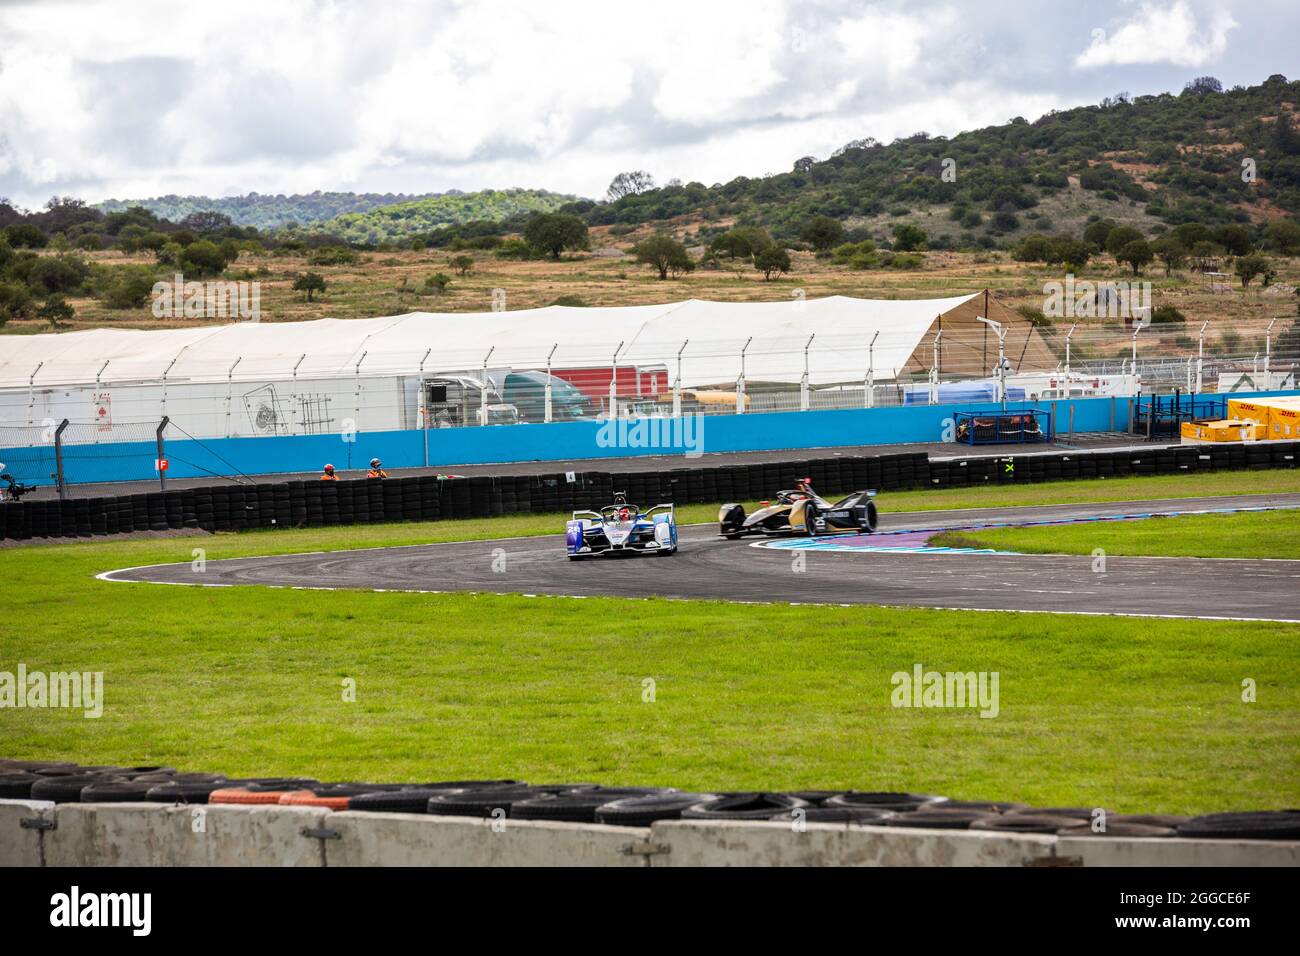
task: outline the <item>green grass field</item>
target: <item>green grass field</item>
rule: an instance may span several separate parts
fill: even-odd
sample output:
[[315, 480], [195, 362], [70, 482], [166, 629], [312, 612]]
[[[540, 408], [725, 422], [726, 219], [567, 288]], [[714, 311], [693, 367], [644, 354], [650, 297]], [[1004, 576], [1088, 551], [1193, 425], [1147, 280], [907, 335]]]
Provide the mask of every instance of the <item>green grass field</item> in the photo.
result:
[[988, 529], [969, 532], [947, 532], [931, 540], [933, 544], [944, 546], [989, 548], [1031, 554], [1089, 554], [1098, 548], [1113, 556], [1150, 556], [1300, 559], [1300, 509], [1236, 514], [1192, 515], [1127, 522], [1097, 522], [1075, 525]]
[[[421, 779], [514, 776], [537, 782], [578, 781], [726, 789], [824, 786], [933, 791], [952, 796], [1172, 812], [1291, 806], [1300, 790], [1300, 626], [872, 608], [741, 606], [704, 602], [170, 587], [97, 581], [101, 570], [190, 559], [192, 547], [204, 547], [207, 559], [557, 531], [556, 517], [518, 516], [504, 519], [7, 548], [0, 551], [0, 669], [104, 671], [105, 716], [93, 721], [73, 711], [0, 709], [0, 752], [7, 756], [166, 764], [238, 774], [303, 773], [326, 779]], [[1209, 479], [1232, 478], [1237, 491], [1299, 491], [1294, 471], [883, 495], [889, 511], [994, 504], [1007, 492], [1019, 503], [1213, 493]], [[920, 663], [928, 670], [998, 671], [1001, 715], [983, 720], [973, 710], [909, 710], [890, 707], [891, 675]], [[709, 520], [715, 508], [682, 509], [682, 520]], [[1258, 682], [1258, 702], [1241, 702], [1244, 679]], [[343, 702], [343, 679], [356, 680], [356, 703]], [[655, 681], [655, 701], [643, 701], [644, 680]]]

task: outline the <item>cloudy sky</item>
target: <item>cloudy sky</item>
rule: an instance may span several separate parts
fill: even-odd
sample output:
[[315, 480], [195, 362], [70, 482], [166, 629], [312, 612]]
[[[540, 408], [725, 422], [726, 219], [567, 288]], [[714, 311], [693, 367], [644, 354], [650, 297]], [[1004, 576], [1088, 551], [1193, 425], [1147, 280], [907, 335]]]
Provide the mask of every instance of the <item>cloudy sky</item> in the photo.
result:
[[848, 140], [869, 136], [885, 141], [921, 130], [944, 135], [1099, 100], [1110, 94], [1178, 91], [1190, 77], [1211, 73], [1227, 85], [1259, 83], [1271, 73], [1300, 74], [1295, 39], [1300, 33], [1300, 5], [1293, 0], [1040, 0], [910, 0], [906, 3], [841, 0], [654, 0], [653, 4], [519, 0], [332, 2], [325, 0], [225, 0], [221, 3], [0, 0], [0, 194], [32, 208], [56, 193], [98, 200], [189, 193], [219, 195], [327, 190], [420, 192], [523, 185], [599, 197], [617, 171], [644, 167], [657, 178], [710, 183], [786, 170], [801, 155], [825, 156]]

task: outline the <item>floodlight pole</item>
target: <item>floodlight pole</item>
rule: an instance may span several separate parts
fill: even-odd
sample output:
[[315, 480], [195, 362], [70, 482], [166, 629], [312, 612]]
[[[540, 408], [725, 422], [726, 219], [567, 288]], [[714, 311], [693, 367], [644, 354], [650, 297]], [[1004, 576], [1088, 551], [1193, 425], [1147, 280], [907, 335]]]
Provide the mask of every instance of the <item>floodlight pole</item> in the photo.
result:
[[618, 419], [618, 400], [617, 369], [618, 357], [625, 343], [624, 341], [620, 341], [614, 352], [611, 365], [611, 379], [609, 387], [609, 419]]
[[936, 332], [932, 345], [933, 353], [932, 366], [930, 372], [929, 404], [933, 405], [938, 404], [939, 392], [939, 375], [940, 345], [942, 334], [942, 328]]
[[1067, 390], [1066, 394], [1068, 395], [1068, 385], [1071, 373], [1071, 339], [1077, 327], [1077, 324], [1073, 324], [1067, 334], [1065, 342], [1066, 347], [1064, 372], [1067, 385]]
[[869, 346], [869, 359], [867, 372], [864, 384], [864, 407], [869, 408], [874, 407], [874, 345], [880, 333], [878, 328], [873, 336]]
[[228, 386], [227, 390], [225, 414], [226, 422], [226, 437], [230, 437], [231, 413], [233, 378], [233, 373], [242, 360], [242, 356], [239, 356], [229, 369], [227, 377]]
[[815, 333], [811, 333], [804, 349], [804, 369], [801, 381], [800, 394], [800, 405], [801, 411], [808, 411], [810, 406], [809, 383], [809, 350], [812, 343], [815, 338]]
[[167, 391], [167, 380], [169, 372], [179, 359], [179, 354], [173, 358], [162, 374], [161, 379], [162, 384], [161, 407], [160, 409], [163, 413], [165, 418], [166, 409]]
[[552, 389], [551, 376], [552, 360], [554, 353], [558, 347], [558, 343], [555, 343], [549, 353], [546, 362], [546, 379], [544, 385], [544, 423], [551, 423], [553, 418], [552, 399]]
[[34, 410], [34, 379], [44, 364], [44, 360], [38, 364], [29, 377], [29, 407], [28, 426], [33, 426]]
[[673, 384], [673, 407], [672, 414], [675, 419], [681, 417], [682, 412], [681, 395], [682, 361], [682, 356], [685, 349], [689, 343], [689, 339], [685, 339], [677, 354], [677, 360], [676, 377]]
[[1006, 330], [1003, 324], [983, 317], [977, 317], [977, 320], [993, 329], [998, 338], [999, 348], [997, 371], [998, 395], [1003, 411], [1005, 411], [1007, 399], [1006, 378], [1005, 338]]
[[359, 371], [361, 366], [369, 351], [364, 351], [354, 367], [354, 406], [353, 427], [354, 433], [357, 429], [359, 421], [359, 407], [361, 386], [360, 385], [360, 375]]
[[1131, 352], [1131, 357], [1132, 373], [1135, 379], [1135, 393], [1140, 390], [1140, 378], [1138, 374], [1137, 357], [1137, 338], [1144, 325], [1143, 320], [1135, 318], [1133, 325]]
[[295, 364], [291, 372], [292, 382], [291, 423], [291, 434], [296, 433], [296, 419], [298, 403], [298, 398], [296, 388], [297, 373], [299, 367], [305, 359], [307, 353], [302, 353], [299, 359]]
[[736, 414], [743, 414], [745, 410], [745, 362], [747, 349], [752, 342], [752, 336], [750, 336], [742, 348], [740, 355], [741, 363], [740, 374], [737, 380], [736, 387]]
[[1198, 336], [1198, 352], [1195, 369], [1195, 391], [1198, 395], [1203, 389], [1203, 363], [1205, 331], [1208, 326], [1208, 321], [1202, 323]]
[[481, 393], [480, 408], [480, 425], [486, 426], [488, 422], [488, 361], [495, 350], [495, 346], [491, 346], [482, 363]]
[[1269, 323], [1266, 329], [1265, 356], [1265, 374], [1268, 380], [1266, 390], [1270, 390], [1272, 386], [1271, 359], [1271, 332], [1278, 318], [1274, 317]]

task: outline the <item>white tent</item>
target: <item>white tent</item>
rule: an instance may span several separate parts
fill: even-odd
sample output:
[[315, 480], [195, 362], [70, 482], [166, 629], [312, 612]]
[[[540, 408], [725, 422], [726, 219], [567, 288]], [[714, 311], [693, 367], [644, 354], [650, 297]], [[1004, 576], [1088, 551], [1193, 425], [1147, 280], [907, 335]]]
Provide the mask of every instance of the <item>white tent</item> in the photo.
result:
[[98, 383], [107, 386], [137, 382], [262, 381], [346, 376], [404, 375], [477, 369], [490, 357], [491, 367], [541, 368], [554, 348], [554, 368], [609, 366], [618, 350], [618, 365], [665, 365], [674, 370], [680, 350], [683, 386], [733, 381], [739, 373], [743, 348], [748, 379], [797, 382], [804, 371], [804, 351], [813, 336], [808, 365], [810, 384], [861, 381], [868, 364], [868, 345], [875, 339], [872, 360], [877, 380], [887, 380], [928, 353], [928, 332], [940, 317], [970, 303], [959, 315], [983, 313], [978, 294], [927, 300], [867, 300], [840, 296], [781, 302], [719, 302], [692, 300], [659, 305], [587, 308], [553, 306], [539, 309], [476, 313], [424, 313], [356, 320], [327, 319], [287, 323], [242, 323], [155, 331], [104, 329], [0, 338], [0, 389]]

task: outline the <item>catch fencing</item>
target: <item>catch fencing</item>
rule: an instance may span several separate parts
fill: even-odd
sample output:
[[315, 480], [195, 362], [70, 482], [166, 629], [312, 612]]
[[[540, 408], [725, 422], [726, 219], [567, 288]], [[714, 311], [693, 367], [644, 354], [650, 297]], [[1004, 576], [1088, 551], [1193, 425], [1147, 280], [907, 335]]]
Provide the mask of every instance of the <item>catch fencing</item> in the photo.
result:
[[1047, 360], [1029, 368], [1024, 351], [1000, 349], [997, 334], [960, 338], [937, 331], [917, 343], [915, 332], [884, 330], [868, 341], [827, 331], [799, 339], [717, 339], [701, 328], [699, 336], [671, 342], [640, 342], [607, 350], [568, 345], [518, 345], [505, 338], [488, 350], [471, 353], [448, 342], [417, 352], [308, 353], [273, 357], [201, 356], [191, 350], [159, 368], [110, 359], [70, 370], [4, 367], [0, 390], [0, 428], [46, 429], [62, 421], [91, 422], [102, 440], [126, 441], [134, 428], [166, 417], [193, 439], [304, 436], [587, 420], [599, 417], [672, 417], [930, 405], [956, 400], [1029, 401], [1183, 391], [1262, 391], [1295, 388], [1300, 339], [1290, 318], [1195, 326], [1185, 322], [1136, 327], [1121, 320], [1068, 326], [1064, 321], [1034, 329]]

